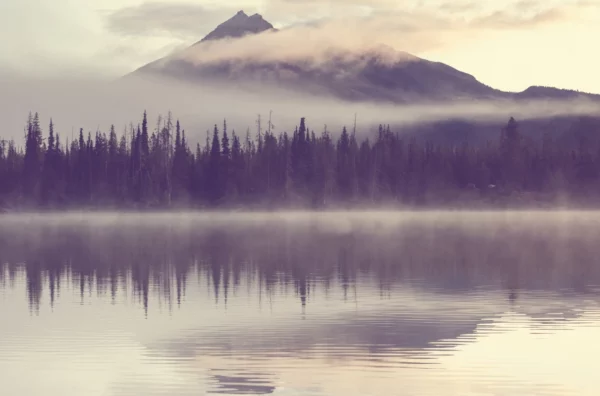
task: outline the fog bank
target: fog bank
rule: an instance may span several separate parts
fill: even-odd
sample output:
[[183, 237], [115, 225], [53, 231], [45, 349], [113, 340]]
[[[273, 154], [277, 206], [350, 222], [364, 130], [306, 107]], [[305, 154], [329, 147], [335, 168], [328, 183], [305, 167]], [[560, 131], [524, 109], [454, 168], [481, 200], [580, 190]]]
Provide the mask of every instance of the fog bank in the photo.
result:
[[301, 117], [307, 117], [307, 126], [319, 134], [325, 127], [334, 134], [338, 133], [343, 125], [351, 127], [356, 113], [359, 135], [368, 132], [368, 128], [380, 123], [399, 125], [458, 118], [487, 121], [503, 121], [512, 116], [518, 119], [568, 115], [595, 115], [600, 113], [600, 104], [587, 100], [514, 102], [510, 101], [459, 101], [403, 105], [349, 102], [255, 85], [240, 87], [200, 84], [194, 85], [163, 79], [133, 79], [111, 81], [95, 79], [27, 79], [5, 74], [0, 76], [0, 82], [4, 88], [0, 93], [0, 113], [4, 121], [0, 133], [0, 138], [13, 138], [20, 142], [29, 111], [38, 112], [45, 132], [51, 116], [63, 140], [78, 133], [79, 128], [93, 132], [97, 130], [107, 131], [112, 123], [120, 134], [131, 122], [139, 123], [144, 109], [148, 111], [150, 128], [154, 128], [159, 114], [166, 115], [169, 110], [180, 120], [191, 142], [203, 141], [207, 130], [226, 119], [230, 128], [243, 135], [248, 127], [255, 135], [257, 114], [262, 114], [262, 128], [266, 130], [270, 110], [275, 133], [292, 132]]

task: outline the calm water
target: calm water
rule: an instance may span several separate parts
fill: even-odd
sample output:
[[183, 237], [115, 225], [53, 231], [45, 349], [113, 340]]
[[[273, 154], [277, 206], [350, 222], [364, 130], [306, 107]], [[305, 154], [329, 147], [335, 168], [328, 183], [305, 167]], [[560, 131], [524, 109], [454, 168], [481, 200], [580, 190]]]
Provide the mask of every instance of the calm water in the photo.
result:
[[0, 390], [1, 395], [90, 396], [241, 394], [315, 395], [599, 395], [598, 361], [600, 354], [600, 215], [593, 213], [403, 213], [321, 214], [221, 215], [110, 215], [0, 216]]

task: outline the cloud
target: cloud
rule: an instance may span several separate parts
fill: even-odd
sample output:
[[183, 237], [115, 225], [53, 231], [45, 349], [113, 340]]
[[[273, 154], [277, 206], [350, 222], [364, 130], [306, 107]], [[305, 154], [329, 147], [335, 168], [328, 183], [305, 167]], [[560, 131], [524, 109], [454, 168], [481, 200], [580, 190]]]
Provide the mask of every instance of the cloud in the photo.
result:
[[363, 21], [362, 30], [356, 25], [357, 21], [346, 20], [342, 23], [338, 21], [330, 21], [317, 25], [298, 26], [276, 32], [267, 32], [238, 39], [207, 42], [191, 47], [175, 55], [173, 59], [183, 59], [195, 64], [202, 64], [226, 61], [250, 61], [259, 62], [298, 61], [320, 66], [334, 55], [338, 57], [357, 57], [368, 51], [377, 53], [380, 58], [399, 62], [406, 54], [393, 51], [387, 45], [394, 44], [396, 49], [401, 48], [413, 52], [432, 44], [426, 41], [426, 37], [406, 34], [402, 37], [386, 35], [377, 31], [375, 26], [366, 27]]
[[[301, 59], [319, 62], [324, 54], [380, 50], [384, 47], [416, 54], [447, 47], [457, 46], [491, 32], [509, 29], [514, 30], [531, 28], [572, 18], [582, 8], [583, 0], [549, 1], [531, 0], [510, 0], [499, 8], [496, 2], [484, 1], [476, 2], [471, 0], [455, 1], [443, 0], [425, 3], [416, 1], [399, 2], [388, 0], [266, 0], [261, 10], [268, 21], [285, 26], [278, 34], [267, 33], [251, 37], [196, 46], [181, 53], [179, 57], [196, 62], [248, 59], [267, 61]], [[107, 16], [107, 25], [112, 32], [130, 37], [141, 36], [171, 35], [177, 41], [177, 49], [185, 42], [185, 38], [196, 41], [218, 24], [232, 16], [238, 9], [237, 5], [219, 8], [187, 3], [150, 2], [116, 11]]]
[[476, 28], [492, 30], [511, 29], [526, 29], [545, 24], [563, 21], [567, 20], [569, 16], [565, 11], [557, 8], [542, 11], [529, 16], [525, 15], [516, 15], [503, 11], [498, 11], [486, 16], [481, 17], [472, 21], [470, 25], [472, 28]]
[[139, 45], [138, 40], [133, 39], [131, 40], [126, 40], [117, 44], [103, 48], [97, 55], [99, 57], [106, 57], [119, 60], [115, 62], [124, 65], [144, 59], [150, 61], [152, 61], [164, 56], [174, 54], [184, 50], [188, 47], [188, 45], [179, 41], [173, 41], [163, 45], [158, 46], [154, 48], [149, 48]]
[[0, 75], [0, 86], [7, 88], [0, 91], [0, 106], [3, 110], [3, 126], [0, 137], [16, 139], [21, 144], [25, 122], [30, 111], [39, 112], [44, 127], [52, 117], [63, 142], [75, 135], [81, 126], [85, 132], [98, 130], [106, 131], [114, 123], [120, 133], [131, 122], [137, 125], [144, 110], [148, 110], [153, 128], [157, 116], [172, 110], [175, 117], [180, 119], [191, 143], [203, 142], [207, 129], [227, 118], [229, 126], [243, 136], [248, 127], [254, 134], [256, 114], [267, 116], [272, 109], [276, 133], [293, 131], [300, 117], [307, 117], [310, 128], [319, 133], [327, 123], [329, 130], [337, 135], [343, 125], [351, 125], [357, 112], [359, 129], [364, 132], [374, 125], [385, 122], [394, 125], [412, 124], [427, 121], [438, 121], [456, 117], [474, 120], [490, 120], [504, 122], [512, 115], [518, 119], [567, 115], [597, 115], [600, 110], [598, 103], [583, 100], [527, 102], [493, 101], [458, 101], [404, 106], [356, 102], [350, 103], [334, 99], [256, 86], [251, 89], [205, 84], [199, 90], [197, 86], [165, 80], [132, 80], [109, 83], [95, 80], [66, 78], [59, 80], [21, 78]]
[[128, 36], [155, 36], [168, 35], [185, 38], [196, 37], [207, 33], [219, 23], [231, 17], [239, 9], [226, 7], [218, 8], [204, 6], [199, 4], [162, 2], [148, 2], [135, 6], [122, 8], [108, 14], [106, 18], [106, 26], [111, 32]]
[[413, 31], [421, 25], [421, 30], [431, 30], [434, 26], [444, 30], [460, 28], [510, 29], [531, 27], [544, 23], [550, 23], [573, 17], [575, 13], [593, 5], [593, 3], [586, 0], [509, 0], [500, 4], [491, 1], [455, 0], [443, 0], [424, 2], [413, 0], [399, 2], [392, 0], [268, 0], [249, 8], [239, 3], [229, 3], [226, 7], [182, 2], [146, 2], [139, 5], [121, 8], [106, 15], [106, 26], [111, 32], [127, 36], [173, 36], [178, 38], [199, 39], [205, 34], [243, 8], [248, 12], [260, 12], [271, 22], [278, 27], [288, 27], [294, 25], [314, 25], [314, 22], [355, 20], [365, 22], [370, 26], [375, 25], [374, 19], [383, 24], [380, 30], [393, 30], [409, 21]]
[[492, 14], [467, 19], [459, 17], [443, 16], [423, 11], [401, 12], [372, 11], [370, 15], [341, 18], [328, 18], [312, 23], [303, 23], [275, 32], [268, 32], [239, 39], [202, 43], [179, 53], [175, 58], [187, 60], [195, 64], [247, 60], [263, 62], [286, 61], [302, 61], [320, 65], [334, 56], [358, 57], [367, 52], [375, 52], [381, 60], [394, 62], [410, 59], [405, 53], [417, 54], [445, 47], [458, 46], [468, 41], [499, 29], [522, 29], [533, 26], [556, 21], [564, 17], [563, 12], [557, 9], [550, 10], [529, 15], [514, 16], [507, 12], [496, 12]]
[[488, 0], [433, 0], [425, 2], [416, 0], [408, 0], [400, 2], [387, 0], [267, 0], [265, 7], [265, 12], [268, 17], [286, 19], [306, 19], [319, 15], [334, 18], [342, 18], [350, 16], [369, 16], [377, 14], [391, 15], [406, 14], [428, 15], [441, 20], [448, 20], [454, 22], [458, 19], [464, 22], [476, 24], [480, 21], [489, 21], [494, 28], [525, 27], [530, 26], [529, 22], [554, 21], [554, 18], [545, 18], [546, 15], [568, 17], [573, 16], [573, 11], [582, 11], [589, 7], [599, 6], [589, 0], [507, 0], [500, 2]]

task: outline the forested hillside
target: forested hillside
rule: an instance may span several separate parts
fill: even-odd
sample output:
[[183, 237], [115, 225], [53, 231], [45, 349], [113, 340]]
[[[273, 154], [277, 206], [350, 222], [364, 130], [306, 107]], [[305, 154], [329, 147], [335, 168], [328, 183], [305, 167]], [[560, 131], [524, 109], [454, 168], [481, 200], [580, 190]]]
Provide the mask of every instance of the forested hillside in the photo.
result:
[[497, 136], [484, 145], [450, 144], [423, 142], [381, 125], [376, 135], [358, 140], [355, 128], [339, 131], [311, 130], [303, 117], [297, 127], [289, 132], [275, 133], [269, 121], [263, 129], [259, 120], [256, 131], [247, 130], [241, 134], [228, 130], [226, 121], [213, 127], [205, 143], [190, 147], [182, 126], [170, 115], [159, 119], [154, 129], [150, 131], [146, 112], [141, 122], [118, 136], [114, 126], [107, 132], [86, 133], [80, 129], [78, 139], [64, 141], [50, 120], [47, 133], [43, 133], [38, 114], [30, 115], [27, 123], [24, 147], [12, 141], [0, 142], [0, 209], [4, 211], [50, 209], [272, 208], [417, 207], [489, 207], [556, 205], [593, 205], [599, 196], [600, 149], [581, 138], [578, 150], [567, 148], [547, 134], [540, 143], [523, 137], [515, 120], [511, 118]]

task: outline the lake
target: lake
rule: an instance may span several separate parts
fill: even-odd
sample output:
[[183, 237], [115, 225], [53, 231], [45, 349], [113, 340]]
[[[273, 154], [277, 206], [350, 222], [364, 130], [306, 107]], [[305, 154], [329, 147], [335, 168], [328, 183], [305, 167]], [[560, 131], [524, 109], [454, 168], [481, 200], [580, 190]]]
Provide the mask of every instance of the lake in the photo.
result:
[[600, 384], [596, 361], [600, 355], [600, 212], [414, 212], [288, 213], [54, 214], [0, 216], [0, 380], [2, 395], [93, 396], [240, 394], [311, 395], [598, 395]]

